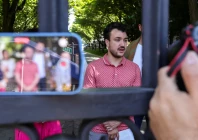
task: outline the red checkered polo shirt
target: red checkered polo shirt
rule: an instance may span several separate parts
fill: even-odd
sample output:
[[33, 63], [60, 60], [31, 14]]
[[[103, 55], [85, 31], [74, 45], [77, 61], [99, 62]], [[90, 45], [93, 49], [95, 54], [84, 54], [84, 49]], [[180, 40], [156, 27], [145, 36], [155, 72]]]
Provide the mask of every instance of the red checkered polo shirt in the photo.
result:
[[[137, 64], [136, 64], [131, 61], [130, 61], [123, 57], [123, 58], [119, 66], [116, 67], [109, 62], [108, 60], [107, 53], [104, 57], [92, 62], [88, 65], [86, 70], [84, 84], [84, 88], [104, 88], [121, 87], [125, 87], [140, 86], [141, 84], [141, 75], [140, 70]], [[93, 132], [100, 133], [107, 133], [107, 132], [103, 124], [99, 124], [92, 129]], [[125, 124], [121, 124], [118, 126], [118, 130], [120, 131], [128, 129], [128, 128]], [[134, 120], [133, 116], [132, 115], [130, 118], [133, 122]]]

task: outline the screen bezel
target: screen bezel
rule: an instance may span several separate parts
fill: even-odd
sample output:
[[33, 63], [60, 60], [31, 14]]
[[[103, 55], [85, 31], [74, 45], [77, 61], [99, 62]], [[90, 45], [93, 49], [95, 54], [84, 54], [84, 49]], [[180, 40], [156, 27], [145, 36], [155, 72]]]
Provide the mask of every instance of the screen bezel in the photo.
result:
[[78, 34], [74, 33], [69, 33], [65, 32], [61, 33], [55, 32], [51, 33], [45, 32], [40, 32], [38, 33], [0, 33], [0, 37], [25, 37], [23, 36], [30, 37], [61, 37], [63, 36], [68, 37], [72, 37], [76, 38], [79, 44], [79, 57], [80, 61], [79, 70], [80, 75], [79, 78], [79, 84], [77, 88], [73, 91], [65, 92], [51, 91], [33, 92], [27, 92], [23, 93], [19, 92], [2, 92], [1, 91], [0, 96], [5, 95], [3, 96], [16, 95], [20, 96], [23, 95], [73, 95], [78, 93], [82, 90], [83, 86], [84, 74], [83, 76], [84, 70], [85, 59], [83, 51], [81, 47], [82, 47], [82, 43], [81, 38]]

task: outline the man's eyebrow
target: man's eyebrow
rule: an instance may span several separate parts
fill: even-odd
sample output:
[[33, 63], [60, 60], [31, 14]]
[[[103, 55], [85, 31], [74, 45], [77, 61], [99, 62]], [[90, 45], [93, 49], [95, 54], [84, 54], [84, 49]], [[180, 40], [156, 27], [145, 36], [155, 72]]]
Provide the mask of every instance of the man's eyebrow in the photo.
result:
[[[114, 37], [119, 39], [123, 37]], [[127, 37], [123, 39], [128, 39], [128, 37]]]

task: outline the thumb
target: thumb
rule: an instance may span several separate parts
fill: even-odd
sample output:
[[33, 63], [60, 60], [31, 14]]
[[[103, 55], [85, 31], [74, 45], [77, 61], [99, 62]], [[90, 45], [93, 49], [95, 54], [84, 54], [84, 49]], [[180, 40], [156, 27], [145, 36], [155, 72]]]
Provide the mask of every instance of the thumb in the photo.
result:
[[190, 53], [189, 51], [183, 63], [182, 64], [181, 70], [181, 74], [185, 84], [187, 90], [190, 95], [194, 97], [194, 95], [197, 99], [198, 97], [198, 57], [196, 53], [191, 51]]

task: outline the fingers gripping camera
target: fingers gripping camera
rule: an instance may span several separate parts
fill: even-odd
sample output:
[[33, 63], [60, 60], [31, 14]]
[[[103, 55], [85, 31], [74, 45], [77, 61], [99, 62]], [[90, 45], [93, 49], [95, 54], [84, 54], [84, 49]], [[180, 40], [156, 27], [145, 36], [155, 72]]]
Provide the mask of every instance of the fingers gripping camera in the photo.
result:
[[181, 90], [186, 91], [186, 89], [180, 72], [181, 66], [182, 63], [185, 58], [188, 51], [196, 51], [194, 52], [198, 53], [198, 23], [194, 24], [196, 25], [190, 25], [185, 28], [182, 32], [182, 34], [179, 41], [178, 41], [172, 45], [171, 46], [168, 51], [168, 57], [169, 69], [168, 74], [170, 77], [175, 76], [176, 76], [176, 80], [179, 88]]

